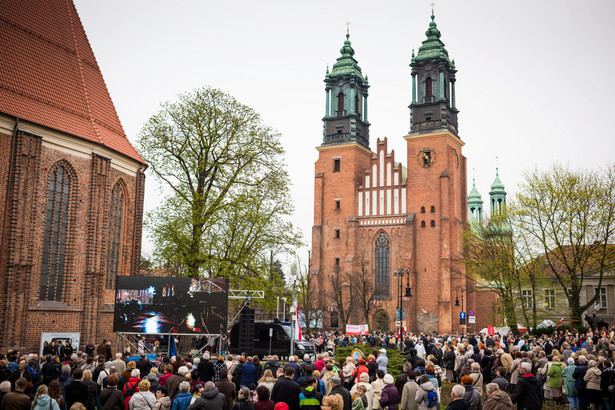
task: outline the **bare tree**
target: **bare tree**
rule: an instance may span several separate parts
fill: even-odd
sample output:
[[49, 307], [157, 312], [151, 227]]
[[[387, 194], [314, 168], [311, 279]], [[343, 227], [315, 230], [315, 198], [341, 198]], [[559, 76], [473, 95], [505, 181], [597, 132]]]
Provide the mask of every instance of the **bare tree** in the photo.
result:
[[331, 293], [330, 298], [336, 304], [335, 309], [338, 315], [338, 327], [345, 329], [345, 325], [349, 322], [351, 312], [355, 302], [351, 296], [350, 287], [350, 278], [348, 274], [342, 271], [340, 265], [335, 265], [332, 270], [333, 272], [331, 276]]
[[371, 330], [370, 316], [375, 308], [374, 301], [376, 296], [374, 275], [370, 267], [370, 262], [364, 253], [360, 253], [357, 259], [356, 271], [352, 278], [354, 284], [353, 289], [352, 298], [356, 300], [358, 307], [361, 311], [365, 322]]

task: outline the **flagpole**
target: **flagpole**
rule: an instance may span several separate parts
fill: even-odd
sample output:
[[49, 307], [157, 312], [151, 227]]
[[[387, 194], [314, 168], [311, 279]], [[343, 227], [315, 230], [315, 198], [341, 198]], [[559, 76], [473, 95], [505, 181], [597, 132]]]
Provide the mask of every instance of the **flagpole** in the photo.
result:
[[291, 310], [291, 333], [290, 352], [290, 356], [294, 356], [294, 348], [295, 332], [296, 310], [296, 299], [295, 295], [296, 283], [296, 274], [293, 275], [292, 296], [292, 302], [290, 310]]

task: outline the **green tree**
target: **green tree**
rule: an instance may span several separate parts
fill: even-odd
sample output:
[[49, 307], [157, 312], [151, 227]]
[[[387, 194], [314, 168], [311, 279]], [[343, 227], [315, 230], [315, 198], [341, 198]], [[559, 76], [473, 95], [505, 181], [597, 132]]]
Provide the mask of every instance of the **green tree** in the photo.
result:
[[562, 288], [567, 298], [572, 317], [581, 323], [583, 312], [595, 302], [596, 294], [584, 304], [580, 304], [580, 295], [589, 274], [598, 278], [598, 289], [615, 260], [614, 249], [612, 243], [615, 238], [615, 165], [610, 165], [604, 169], [591, 171], [573, 170], [566, 166], [556, 165], [551, 169], [543, 173], [537, 170], [526, 173], [517, 196], [515, 214], [518, 222], [514, 228], [528, 241], [528, 248], [541, 254], [540, 258], [547, 274], [551, 276]]
[[149, 119], [139, 135], [138, 144], [155, 177], [163, 183], [163, 189], [167, 194], [161, 205], [147, 215], [146, 224], [155, 240], [155, 259], [178, 275], [192, 276], [228, 277], [232, 283], [241, 280], [242, 287], [257, 288], [271, 275], [271, 251], [291, 251], [301, 245], [300, 236], [292, 224], [286, 220], [293, 210], [289, 194], [289, 181], [279, 134], [264, 124], [256, 112], [219, 90], [205, 87], [179, 96], [177, 101], [163, 103], [161, 111]]

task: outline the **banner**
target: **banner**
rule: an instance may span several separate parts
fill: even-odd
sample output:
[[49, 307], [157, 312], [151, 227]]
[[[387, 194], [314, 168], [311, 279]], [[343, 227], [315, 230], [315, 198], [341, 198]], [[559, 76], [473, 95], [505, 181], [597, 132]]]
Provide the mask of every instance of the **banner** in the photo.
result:
[[345, 333], [349, 335], [365, 335], [369, 333], [368, 325], [367, 324], [359, 325], [351, 325], [347, 324], [346, 327], [346, 331]]

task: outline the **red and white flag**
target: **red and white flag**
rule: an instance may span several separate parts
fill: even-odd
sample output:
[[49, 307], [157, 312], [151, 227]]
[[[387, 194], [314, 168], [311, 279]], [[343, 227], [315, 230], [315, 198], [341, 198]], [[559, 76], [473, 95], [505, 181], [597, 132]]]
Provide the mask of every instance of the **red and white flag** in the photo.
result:
[[299, 307], [297, 302], [295, 312], [296, 312], [295, 325], [295, 336], [297, 340], [302, 340], [301, 327], [299, 323]]
[[562, 318], [555, 327], [556, 330], [565, 320], [566, 319]]

